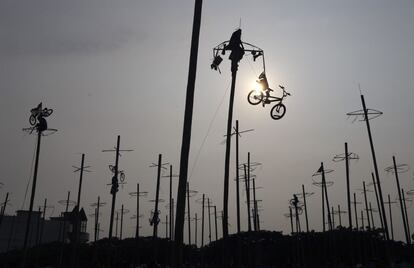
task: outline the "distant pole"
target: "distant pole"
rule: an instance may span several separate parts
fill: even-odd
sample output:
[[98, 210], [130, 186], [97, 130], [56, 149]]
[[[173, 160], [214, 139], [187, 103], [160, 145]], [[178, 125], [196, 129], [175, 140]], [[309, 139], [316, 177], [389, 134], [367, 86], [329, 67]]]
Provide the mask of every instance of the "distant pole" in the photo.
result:
[[334, 212], [334, 208], [333, 205], [331, 209], [332, 223], [332, 228], [330, 229], [335, 229], [335, 221]]
[[98, 223], [97, 212], [97, 208], [95, 208], [94, 211], [94, 242], [96, 242], [98, 227], [97, 229]]
[[357, 206], [356, 198], [356, 194], [355, 192], [353, 193], [354, 199], [354, 204], [355, 218], [356, 228], [358, 231], [359, 227], [358, 225]]
[[77, 244], [79, 243], [80, 229], [80, 202], [82, 185], [84, 166], [84, 164], [85, 154], [82, 154], [81, 163], [80, 173], [79, 184], [77, 201], [76, 212], [75, 210], [76, 216], [76, 226], [75, 228], [76, 232], [76, 236], [75, 243]]
[[140, 190], [139, 183], [137, 183], [137, 201], [136, 218], [136, 231], [135, 238], [138, 239], [139, 237], [139, 227], [140, 221], [139, 223], [140, 213], [140, 200], [139, 202], [140, 196]]
[[190, 202], [190, 194], [189, 187], [189, 183], [187, 180], [187, 203], [188, 219], [188, 237], [189, 245], [191, 245], [191, 222], [190, 224], [191, 219]]
[[209, 243], [211, 243], [211, 218], [210, 203], [210, 198], [207, 199], [208, 207], [208, 215], [209, 231]]
[[16, 217], [13, 217], [12, 220], [11, 229], [9, 235], [7, 246], [6, 252], [9, 251], [11, 242], [12, 242], [12, 239], [14, 235], [14, 230]]
[[[371, 173], [373, 186], [374, 186], [375, 195], [378, 209], [379, 215], [381, 226], [382, 229], [384, 229], [383, 220], [382, 216], [383, 214], [381, 211], [380, 201], [379, 200], [378, 196], [377, 189], [375, 181], [374, 175], [375, 174]], [[384, 214], [385, 216], [385, 213]]]
[[121, 214], [120, 229], [120, 240], [122, 240], [123, 230], [123, 220], [124, 210], [124, 206], [122, 203], [121, 210]]
[[366, 189], [365, 181], [363, 181], [363, 190], [365, 203], [365, 207], [367, 219], [369, 229], [371, 229], [371, 226], [369, 214], [369, 210], [367, 198]]
[[183, 244], [184, 221], [185, 207], [185, 189], [187, 180], [188, 168], [188, 163], [190, 147], [193, 107], [195, 83], [196, 79], [197, 58], [201, 20], [202, 0], [196, 0], [195, 2], [193, 26], [190, 57], [186, 99], [183, 132], [180, 161], [180, 167], [177, 200], [175, 232], [174, 241], [175, 239], [175, 254], [173, 254], [173, 267], [177, 268], [182, 266], [183, 256], [182, 248]]
[[63, 214], [62, 221], [63, 219], [62, 241], [61, 239], [62, 245], [60, 251], [58, 265], [58, 267], [61, 267], [62, 265], [63, 260], [64, 248], [66, 232], [66, 218], [67, 216], [70, 199], [70, 191], [68, 191], [68, 193], [66, 203], [65, 211]]
[[38, 130], [37, 137], [36, 155], [35, 162], [34, 171], [33, 175], [33, 179], [31, 195], [29, 207], [29, 211], [26, 223], [25, 234], [23, 246], [23, 250], [22, 267], [23, 268], [25, 267], [25, 260], [27, 255], [28, 239], [30, 227], [32, 213], [33, 211], [33, 205], [35, 196], [36, 188], [37, 178], [39, 159], [41, 140], [42, 132]]
[[367, 229], [365, 227], [364, 221], [364, 217], [363, 210], [361, 210], [361, 216], [362, 226], [362, 230], [363, 230]]
[[39, 245], [39, 241], [40, 229], [41, 213], [41, 208], [40, 205], [38, 209], [37, 226], [36, 230], [35, 245], [37, 246]]
[[174, 240], [175, 238], [174, 229], [175, 231], [175, 226], [174, 221], [175, 223], [174, 218], [175, 219], [174, 213], [175, 215], [174, 210], [174, 198], [172, 198], [172, 214], [171, 219], [173, 219], [171, 222], [172, 228], [173, 230], [172, 234], [172, 238], [170, 239]]
[[218, 236], [217, 221], [217, 212], [216, 205], [214, 205], [214, 209], [215, 221], [215, 233], [216, 241], [218, 240]]
[[254, 210], [254, 230], [257, 231], [258, 231], [257, 224], [257, 210], [256, 193], [255, 180], [253, 177], [252, 181], [253, 185], [253, 194]]
[[348, 145], [346, 141], [345, 144], [345, 155], [346, 173], [347, 192], [347, 196], [348, 214], [349, 228], [352, 229], [352, 217], [351, 204], [350, 187], [350, 183], [349, 164], [349, 160], [348, 149]]
[[204, 245], [204, 218], [205, 218], [204, 216], [205, 212], [204, 214], [205, 202], [205, 194], [203, 194], [202, 201], [202, 224], [201, 228], [202, 226], [201, 241], [201, 247], [205, 246]]
[[[248, 229], [249, 233], [252, 229], [251, 224], [250, 206], [250, 153], [248, 153], [248, 158], [247, 173], [246, 173], [247, 175], [245, 179], [246, 179], [246, 196], [247, 200], [248, 218]], [[244, 165], [245, 171], [246, 169], [246, 165]]]
[[165, 215], [165, 238], [168, 238], [168, 215]]
[[159, 154], [158, 159], [158, 167], [157, 178], [156, 191], [155, 206], [152, 224], [153, 224], [153, 238], [156, 238], [157, 236], [157, 231], [159, 220], [158, 210], [159, 194], [160, 182], [161, 170], [162, 160], [162, 156], [163, 155]]
[[303, 183], [302, 185], [302, 192], [304, 200], [304, 208], [305, 212], [306, 228], [307, 232], [309, 232], [308, 216], [307, 207], [306, 198], [306, 194], [305, 189]]
[[111, 239], [112, 237], [113, 227], [114, 213], [116, 200], [116, 196], [118, 189], [119, 185], [118, 184], [118, 165], [119, 157], [120, 141], [120, 137], [118, 134], [117, 138], [116, 155], [116, 157], [114, 170], [114, 174], [112, 180], [112, 184], [111, 191], [112, 197], [111, 212], [110, 216], [109, 233], [108, 238]]
[[28, 239], [32, 214], [33, 210], [33, 205], [35, 196], [37, 179], [40, 149], [42, 132], [48, 129], [47, 124], [45, 117], [48, 117], [54, 110], [45, 108], [42, 111], [42, 102], [37, 107], [31, 110], [31, 115], [29, 119], [30, 123], [34, 126], [33, 129], [37, 131], [37, 141], [35, 162], [34, 169], [32, 187], [28, 215], [26, 223], [25, 233], [23, 247], [23, 257], [21, 263], [21, 267], [24, 268], [25, 266], [27, 253], [28, 243]]
[[47, 199], [46, 197], [44, 201], [43, 212], [42, 223], [39, 239], [39, 244], [42, 244], [42, 239], [45, 223], [46, 208], [47, 206]]
[[99, 227], [99, 221], [100, 205], [101, 205], [100, 202], [100, 196], [98, 196], [98, 199], [96, 212], [97, 216], [96, 214], [96, 218], [95, 235], [95, 241], [99, 240], [98, 239]]
[[405, 195], [403, 187], [401, 190], [403, 202], [405, 215], [405, 219], [407, 227], [407, 231], [409, 235], [408, 234], [409, 240], [409, 244], [411, 244], [411, 240], [410, 233], [411, 235], [410, 228], [408, 217], [407, 209], [406, 204], [406, 202]]
[[405, 218], [404, 208], [401, 194], [401, 190], [399, 180], [397, 167], [396, 163], [395, 156], [393, 156], [393, 160], [394, 170], [396, 181], [399, 200], [401, 211], [402, 218], [404, 226], [404, 230], [407, 244], [410, 244], [410, 239], [408, 231], [407, 224]]
[[323, 232], [327, 231], [326, 230], [325, 217], [325, 197], [324, 190], [325, 186], [322, 180], [322, 185], [321, 190], [322, 190], [321, 194], [322, 206], [322, 220]]
[[172, 165], [170, 165], [169, 171], [169, 214], [170, 218], [169, 231], [170, 240], [173, 240], [173, 225], [174, 219], [172, 215], [173, 206], [172, 199], [172, 176], [173, 178], [172, 169]]
[[389, 214], [390, 222], [391, 232], [392, 240], [394, 240], [394, 234], [393, 225], [392, 214], [391, 203], [390, 198], [390, 194], [388, 194], [388, 198]]
[[237, 119], [236, 121], [236, 128], [235, 132], [236, 138], [236, 202], [237, 208], [237, 233], [240, 233], [241, 229], [240, 224], [240, 203], [239, 184], [239, 123]]
[[375, 229], [375, 223], [373, 215], [373, 211], [371, 202], [369, 202], [369, 209], [371, 217], [372, 228]]
[[198, 223], [197, 213], [195, 213], [195, 245], [197, 248], [197, 234], [198, 236], [197, 229], [197, 224], [198, 226], [197, 221]]
[[339, 225], [342, 226], [341, 211], [339, 203], [338, 206], [338, 211], [339, 221]]
[[[367, 128], [370, 144], [372, 156], [374, 166], [375, 176], [377, 181], [378, 193], [380, 198], [381, 210], [379, 211], [385, 211], [383, 199], [381, 186], [378, 169], [375, 151], [373, 143], [368, 114], [365, 103], [364, 97], [361, 93], [361, 100], [364, 112], [365, 120]], [[383, 222], [385, 231], [386, 239], [389, 240], [389, 236], [388, 229], [387, 220], [384, 214], [383, 217]]]
[[291, 234], [295, 233], [294, 232], [293, 222], [293, 218], [292, 209], [290, 205], [289, 207], [289, 213], [291, 228]]
[[116, 223], [115, 232], [115, 237], [118, 237], [118, 226], [119, 216], [119, 212], [116, 212], [116, 221], [115, 219]]
[[325, 195], [326, 199], [327, 210], [328, 220], [328, 224], [331, 231], [333, 228], [331, 219], [329, 202], [327, 190], [325, 175], [325, 171], [324, 169], [323, 162], [321, 162], [322, 172], [322, 181], [324, 188]]
[[0, 221], [0, 228], [2, 223], [2, 222], [5, 212], [8, 201], [9, 193], [8, 191], [6, 194], [6, 197], [1, 210]]

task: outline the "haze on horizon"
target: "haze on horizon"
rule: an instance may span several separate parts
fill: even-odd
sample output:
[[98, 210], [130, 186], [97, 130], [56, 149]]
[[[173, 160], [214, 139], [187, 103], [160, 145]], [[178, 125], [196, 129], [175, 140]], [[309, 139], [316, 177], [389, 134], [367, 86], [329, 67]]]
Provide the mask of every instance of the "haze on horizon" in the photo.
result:
[[[326, 167], [335, 170], [329, 178], [335, 183], [329, 190], [331, 204], [346, 209], [345, 164], [332, 162], [333, 155], [343, 153], [344, 142], [348, 142], [350, 151], [357, 153], [361, 159], [351, 164], [351, 190], [362, 188], [362, 180], [370, 182], [373, 167], [365, 124], [348, 118], [345, 113], [361, 109], [359, 83], [369, 108], [381, 110], [384, 114], [371, 122], [384, 193], [396, 198], [397, 194], [393, 176], [383, 170], [392, 164], [393, 154], [399, 162], [414, 166], [413, 144], [414, 126], [412, 122], [414, 91], [414, 34], [412, 30], [414, 5], [412, 1], [288, 1], [204, 1], [199, 49], [189, 173], [190, 188], [207, 194], [221, 211], [222, 203], [225, 146], [221, 144], [226, 128], [230, 64], [226, 56], [221, 66], [221, 74], [210, 69], [213, 47], [230, 38], [231, 33], [241, 25], [243, 41], [256, 45], [265, 51], [266, 71], [272, 89], [283, 84], [292, 95], [286, 99], [287, 112], [283, 119], [274, 122], [269, 115], [270, 107], [250, 106], [246, 98], [261, 70], [260, 64], [247, 57], [241, 61], [236, 86], [234, 118], [239, 120], [241, 129], [255, 129], [240, 138], [240, 157], [242, 162], [247, 161], [247, 152], [251, 152], [253, 161], [263, 163], [257, 172], [258, 199], [263, 200], [262, 229], [290, 232], [289, 220], [282, 215], [288, 211], [288, 200], [305, 185], [307, 190], [315, 193], [308, 201], [311, 229], [321, 230], [319, 189], [312, 186], [312, 175], [323, 161]], [[148, 198], [143, 199], [142, 236], [153, 233], [147, 219], [153, 204], [144, 201], [155, 197], [156, 169], [149, 167], [162, 152], [164, 161], [173, 164], [174, 173], [178, 173], [194, 3], [190, 1], [122, 1], [96, 0], [51, 1], [0, 0], [0, 147], [3, 152], [0, 158], [0, 182], [5, 184], [0, 190], [0, 203], [9, 191], [12, 204], [5, 212], [12, 215], [15, 210], [28, 208], [29, 193], [23, 206], [25, 191], [30, 177], [36, 137], [21, 130], [29, 125], [29, 111], [40, 102], [55, 111], [48, 119], [49, 127], [58, 129], [57, 133], [42, 140], [35, 208], [42, 204], [45, 197], [55, 208], [52, 215], [57, 216], [64, 207], [56, 202], [66, 198], [67, 190], [75, 200], [78, 184], [78, 173], [73, 173], [72, 165], [80, 166], [81, 153], [86, 153], [86, 164], [91, 166], [92, 173], [85, 174], [81, 204], [88, 214], [93, 213], [92, 203], [99, 197], [110, 204], [109, 186], [111, 175], [107, 165], [114, 163], [114, 154], [100, 152], [116, 146], [116, 136], [121, 134], [121, 148], [135, 150], [121, 155], [119, 168], [125, 171], [127, 184], [120, 188], [117, 199], [117, 209], [123, 204], [130, 210], [124, 228], [126, 237], [134, 235], [135, 221], [129, 219], [135, 209], [135, 200], [129, 196], [139, 182], [142, 190], [150, 192]], [[229, 212], [230, 234], [236, 231], [235, 183], [231, 180]], [[399, 176], [405, 190], [414, 189], [413, 173], [413, 169]], [[102, 237], [107, 236], [110, 206], [106, 205], [101, 212]], [[394, 226], [397, 239], [403, 240], [402, 222], [395, 205]], [[166, 179], [161, 182], [161, 198], [168, 199], [168, 183]], [[231, 179], [235, 177], [234, 140], [232, 144]], [[195, 201], [201, 194], [192, 199], [192, 213], [201, 208]], [[413, 209], [410, 202], [408, 214], [410, 223], [414, 221]], [[93, 234], [93, 218], [89, 217], [88, 230]], [[161, 206], [161, 220], [165, 215], [164, 202]], [[164, 236], [162, 225], [158, 235]], [[247, 230], [246, 224], [242, 221], [242, 229]], [[242, 205], [242, 218], [246, 214]], [[369, 195], [374, 204], [374, 195]]]

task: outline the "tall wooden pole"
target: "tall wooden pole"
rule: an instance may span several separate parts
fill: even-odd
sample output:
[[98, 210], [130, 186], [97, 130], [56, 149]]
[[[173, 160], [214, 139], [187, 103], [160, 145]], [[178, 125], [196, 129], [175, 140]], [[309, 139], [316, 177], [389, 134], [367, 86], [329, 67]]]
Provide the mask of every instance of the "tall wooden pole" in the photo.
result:
[[399, 180], [397, 167], [396, 163], [395, 156], [393, 156], [393, 160], [394, 170], [396, 180], [397, 188], [398, 193], [401, 212], [404, 228], [405, 235], [406, 239], [406, 243], [409, 244], [410, 240], [410, 239], [406, 222], [405, 217], [404, 209], [401, 192], [400, 184]]
[[118, 134], [117, 138], [116, 155], [114, 173], [112, 180], [112, 185], [111, 192], [112, 196], [111, 213], [110, 218], [109, 233], [108, 238], [111, 239], [112, 237], [113, 228], [114, 214], [116, 199], [116, 197], [118, 189], [118, 167], [119, 155], [120, 141], [120, 137]]
[[349, 228], [352, 229], [352, 217], [351, 204], [350, 187], [349, 160], [348, 145], [346, 141], [345, 144], [345, 155], [346, 173], [347, 192], [347, 196], [348, 214], [348, 220]]
[[197, 62], [197, 57], [198, 49], [202, 7], [202, 0], [195, 0], [194, 16], [193, 25], [191, 47], [188, 78], [185, 109], [183, 132], [181, 151], [180, 164], [179, 181], [178, 186], [176, 215], [175, 234], [174, 238], [175, 242], [175, 254], [173, 254], [173, 267], [178, 268], [182, 266], [183, 254], [182, 250], [183, 242], [183, 235], [185, 207], [185, 192], [188, 170], [188, 162], [190, 147], [192, 121], [193, 109], [194, 93], [196, 76]]
[[229, 181], [229, 170], [230, 160], [231, 138], [231, 130], [232, 126], [233, 108], [235, 91], [235, 87], [237, 71], [237, 62], [235, 69], [232, 62], [232, 78], [230, 94], [229, 105], [228, 115], [227, 128], [225, 158], [224, 186], [223, 203], [223, 217], [222, 221], [223, 225], [223, 236], [225, 239], [228, 235], [228, 203]]
[[306, 224], [306, 229], [308, 233], [309, 231], [308, 216], [307, 207], [306, 198], [306, 194], [305, 189], [303, 183], [302, 185], [302, 193], [304, 201], [305, 218]]
[[[378, 192], [380, 200], [381, 208], [381, 212], [385, 212], [384, 204], [381, 185], [379, 175], [376, 157], [375, 151], [372, 138], [368, 114], [365, 103], [364, 97], [365, 96], [361, 95], [361, 100], [364, 112], [364, 116], [367, 128], [370, 144], [373, 162], [374, 165], [375, 177], [377, 181]], [[387, 220], [384, 214], [383, 217], [383, 222], [385, 231], [386, 239], [389, 240], [389, 236]]]
[[235, 132], [236, 138], [236, 202], [237, 208], [236, 206], [237, 218], [237, 233], [240, 233], [241, 229], [240, 224], [240, 201], [239, 182], [239, 123], [237, 119], [236, 121], [236, 128]]

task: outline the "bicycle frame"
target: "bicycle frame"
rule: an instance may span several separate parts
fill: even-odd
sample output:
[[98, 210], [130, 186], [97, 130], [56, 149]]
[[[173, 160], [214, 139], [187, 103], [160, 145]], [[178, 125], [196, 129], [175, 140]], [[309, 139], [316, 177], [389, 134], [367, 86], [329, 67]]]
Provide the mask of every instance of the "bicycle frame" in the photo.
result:
[[283, 88], [283, 93], [282, 97], [271, 96], [269, 91], [269, 95], [268, 96], [265, 90], [262, 91], [263, 97], [262, 103], [263, 102], [269, 104], [273, 102], [280, 102], [277, 104], [281, 104], [283, 100], [286, 96], [290, 95], [290, 93], [286, 92]]

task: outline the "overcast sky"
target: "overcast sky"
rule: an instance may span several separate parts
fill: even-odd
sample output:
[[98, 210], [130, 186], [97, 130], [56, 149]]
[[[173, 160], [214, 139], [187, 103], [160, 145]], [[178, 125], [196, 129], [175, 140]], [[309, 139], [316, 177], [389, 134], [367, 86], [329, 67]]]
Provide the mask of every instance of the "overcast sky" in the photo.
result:
[[[210, 69], [213, 47], [230, 38], [231, 33], [241, 25], [243, 41], [256, 45], [265, 51], [267, 76], [271, 87], [276, 89], [280, 83], [293, 95], [285, 100], [287, 114], [279, 121], [271, 120], [269, 113], [271, 107], [251, 106], [246, 98], [262, 68], [259, 62], [246, 57], [241, 61], [236, 86], [234, 118], [239, 120], [240, 129], [255, 129], [240, 138], [240, 157], [243, 162], [247, 160], [247, 152], [251, 152], [252, 161], [263, 163], [257, 170], [258, 199], [262, 200], [261, 229], [289, 232], [290, 224], [284, 213], [288, 212], [288, 201], [304, 184], [307, 191], [316, 193], [308, 199], [311, 229], [321, 230], [320, 190], [312, 185], [312, 175], [324, 161], [326, 167], [335, 170], [328, 178], [335, 183], [329, 190], [331, 205], [346, 208], [345, 163], [333, 163], [331, 157], [344, 151], [344, 142], [348, 142], [350, 151], [357, 153], [361, 160], [351, 163], [351, 190], [358, 192], [357, 198], [362, 202], [362, 180], [370, 182], [373, 166], [365, 123], [348, 119], [345, 113], [361, 109], [359, 83], [369, 108], [383, 111], [383, 116], [371, 121], [384, 195], [389, 193], [394, 200], [397, 196], [394, 177], [384, 171], [395, 154], [399, 163], [414, 166], [413, 144], [414, 48], [414, 3], [410, 1], [226, 1], [204, 0], [200, 38], [189, 173], [190, 188], [200, 192], [192, 200], [192, 213], [201, 214], [201, 206], [194, 202], [204, 192], [222, 210], [225, 147], [222, 143], [226, 129], [231, 66], [226, 55], [221, 67], [221, 74]], [[153, 204], [146, 201], [155, 197], [156, 169], [149, 167], [162, 152], [163, 161], [173, 164], [174, 173], [178, 173], [194, 3], [190, 1], [74, 0], [70, 1], [42, 0], [34, 1], [0, 0], [0, 147], [3, 152], [0, 161], [1, 202], [9, 191], [12, 206], [7, 208], [7, 214], [28, 206], [29, 193], [23, 206], [26, 187], [31, 179], [36, 137], [22, 131], [29, 123], [30, 110], [40, 102], [55, 111], [48, 119], [49, 127], [58, 129], [57, 133], [42, 139], [35, 207], [43, 203], [45, 197], [54, 208], [53, 216], [57, 216], [64, 207], [56, 202], [65, 198], [68, 190], [76, 200], [79, 173], [73, 173], [72, 165], [80, 166], [81, 153], [86, 153], [86, 163], [93, 172], [85, 175], [81, 204], [90, 215], [98, 195], [108, 204], [102, 209], [102, 237], [108, 235], [110, 203], [110, 172], [107, 165], [114, 163], [115, 154], [100, 152], [115, 147], [117, 135], [121, 135], [121, 148], [135, 150], [121, 155], [119, 168], [125, 171], [127, 184], [120, 188], [117, 199], [117, 209], [123, 204], [130, 210], [124, 228], [127, 237], [134, 234], [135, 222], [129, 219], [135, 212], [135, 200], [129, 197], [129, 192], [135, 191], [137, 181], [149, 195], [143, 201], [142, 235], [152, 234], [148, 221]], [[235, 184], [232, 179], [230, 186], [230, 233], [236, 232]], [[403, 239], [402, 223], [397, 204], [393, 205], [396, 239]], [[411, 170], [400, 175], [401, 184], [407, 191], [414, 188], [413, 174]], [[160, 198], [168, 200], [168, 181], [162, 178]], [[242, 193], [242, 229], [246, 230], [246, 210]], [[235, 176], [234, 143], [232, 143], [231, 178]], [[410, 222], [414, 222], [413, 209], [410, 202], [408, 210]], [[167, 211], [163, 202], [160, 216], [164, 222]], [[88, 227], [92, 235], [93, 217], [89, 217]], [[369, 192], [369, 198], [376, 207], [374, 194]], [[161, 224], [159, 233], [163, 236], [165, 227]], [[375, 225], [380, 226], [377, 214]]]

